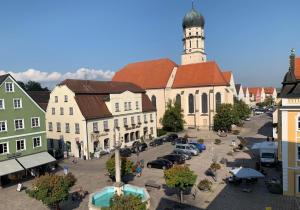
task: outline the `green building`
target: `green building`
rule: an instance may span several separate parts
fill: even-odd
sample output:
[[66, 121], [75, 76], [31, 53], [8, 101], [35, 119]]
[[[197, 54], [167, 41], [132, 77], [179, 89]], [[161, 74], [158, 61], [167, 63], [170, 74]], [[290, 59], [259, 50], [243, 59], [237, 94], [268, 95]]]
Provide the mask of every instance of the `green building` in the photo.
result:
[[16, 81], [11, 75], [6, 74], [4, 75], [0, 75], [0, 184], [8, 182], [14, 179], [19, 179], [28, 174], [35, 175], [49, 163], [56, 160], [47, 152], [47, 144], [45, 122], [45, 111]]

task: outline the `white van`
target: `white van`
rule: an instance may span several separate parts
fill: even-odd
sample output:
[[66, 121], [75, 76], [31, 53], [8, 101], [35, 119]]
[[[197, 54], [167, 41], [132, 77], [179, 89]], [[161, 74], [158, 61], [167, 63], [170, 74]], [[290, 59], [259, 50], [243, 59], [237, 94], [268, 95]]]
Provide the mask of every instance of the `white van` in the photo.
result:
[[174, 151], [183, 151], [191, 154], [192, 155], [197, 156], [199, 153], [199, 151], [193, 148], [191, 145], [187, 144], [176, 144], [175, 147]]

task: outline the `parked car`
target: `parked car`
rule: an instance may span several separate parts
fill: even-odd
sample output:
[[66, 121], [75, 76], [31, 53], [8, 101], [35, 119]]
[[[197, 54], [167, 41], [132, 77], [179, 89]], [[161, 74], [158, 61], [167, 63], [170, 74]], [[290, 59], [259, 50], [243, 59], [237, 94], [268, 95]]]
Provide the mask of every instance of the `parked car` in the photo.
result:
[[148, 147], [148, 145], [144, 142], [142, 143], [137, 141], [132, 144], [131, 152], [134, 153], [145, 151]]
[[194, 142], [190, 142], [189, 144], [193, 145], [200, 151], [198, 152], [203, 152], [201, 151], [206, 150], [206, 148], [205, 144], [201, 143]]
[[165, 159], [170, 161], [174, 164], [184, 164], [185, 162], [184, 158], [180, 155], [174, 154], [168, 154], [170, 155], [165, 155], [161, 157], [156, 158], [159, 159]]
[[158, 159], [151, 161], [147, 163], [147, 167], [150, 168], [166, 169], [168, 169], [172, 167], [173, 166], [172, 162], [169, 161], [164, 159]]
[[174, 150], [171, 154], [175, 154], [183, 156], [185, 160], [190, 160], [191, 158], [191, 153], [182, 151], [183, 150], [176, 150], [178, 151]]
[[180, 150], [185, 152], [189, 152], [193, 155], [196, 156], [200, 153], [199, 152], [196, 148], [195, 150], [192, 145], [188, 144], [176, 144], [175, 147], [175, 151], [179, 151]]
[[130, 157], [132, 153], [130, 148], [121, 148], [120, 151], [120, 156], [123, 157]]
[[255, 115], [259, 115], [264, 113], [265, 112], [264, 109], [255, 109], [254, 112]]
[[170, 134], [168, 134], [165, 139], [165, 141], [170, 142], [172, 142], [176, 140], [177, 138], [178, 140], [178, 135], [174, 133]]
[[161, 138], [157, 138], [155, 139], [148, 144], [151, 146], [155, 146], [153, 147], [158, 146], [163, 144], [163, 139]]
[[188, 143], [188, 139], [183, 137], [180, 137], [171, 142], [173, 144], [171, 145], [180, 144], [187, 144]]

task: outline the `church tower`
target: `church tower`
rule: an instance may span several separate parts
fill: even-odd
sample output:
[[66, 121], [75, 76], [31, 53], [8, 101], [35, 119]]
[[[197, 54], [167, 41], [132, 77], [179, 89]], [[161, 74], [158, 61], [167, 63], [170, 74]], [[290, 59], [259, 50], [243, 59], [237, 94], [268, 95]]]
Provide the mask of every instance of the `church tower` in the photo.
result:
[[204, 32], [204, 28], [205, 22], [204, 18], [199, 12], [194, 9], [193, 5], [192, 8], [184, 17], [182, 25], [183, 29], [183, 53], [181, 59], [181, 65], [190, 64], [204, 62], [206, 62], [206, 57], [204, 45], [204, 39], [205, 41]]

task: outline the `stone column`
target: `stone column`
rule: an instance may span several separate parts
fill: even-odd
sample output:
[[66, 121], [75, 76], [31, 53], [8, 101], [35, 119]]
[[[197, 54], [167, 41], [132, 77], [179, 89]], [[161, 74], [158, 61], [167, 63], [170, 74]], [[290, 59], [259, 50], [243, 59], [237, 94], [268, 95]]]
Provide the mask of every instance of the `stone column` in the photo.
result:
[[119, 153], [120, 146], [119, 135], [118, 131], [115, 131], [115, 175], [116, 181], [115, 186], [115, 190], [118, 196], [122, 195], [123, 193], [123, 189], [122, 191], [123, 185], [123, 183], [121, 181], [121, 169], [120, 152]]

